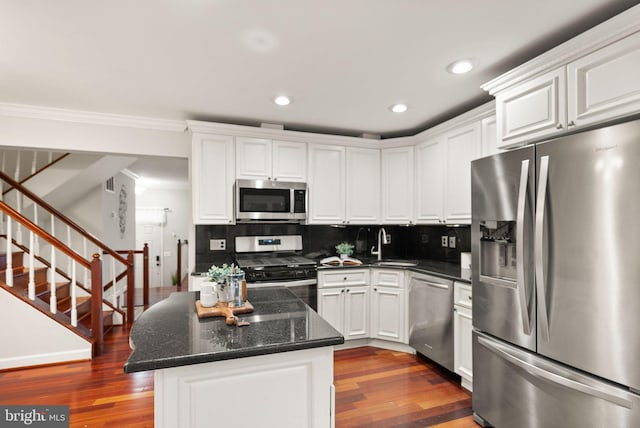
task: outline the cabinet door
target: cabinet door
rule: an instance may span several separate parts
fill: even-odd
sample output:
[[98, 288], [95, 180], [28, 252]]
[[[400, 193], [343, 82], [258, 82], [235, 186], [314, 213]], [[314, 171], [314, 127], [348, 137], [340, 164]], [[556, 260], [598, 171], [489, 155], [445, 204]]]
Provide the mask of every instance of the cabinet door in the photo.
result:
[[539, 139], [559, 132], [564, 128], [566, 121], [566, 84], [565, 68], [563, 67], [500, 93], [496, 94], [496, 112], [497, 116], [499, 148], [503, 149], [516, 146], [535, 139]]
[[238, 137], [236, 140], [236, 178], [247, 179], [266, 180], [272, 178], [272, 144], [271, 140], [265, 139]]
[[484, 118], [481, 122], [481, 148], [480, 152], [479, 157], [484, 157], [493, 155], [503, 151], [503, 150], [498, 149], [497, 124], [496, 119], [496, 115], [490, 117]]
[[308, 188], [309, 211], [308, 224], [342, 224], [345, 220], [345, 147], [339, 146], [310, 144], [309, 149], [309, 166], [308, 171], [309, 175]]
[[305, 182], [307, 177], [306, 171], [307, 147], [306, 143], [279, 141], [273, 141], [273, 179], [276, 180], [296, 182]]
[[444, 162], [444, 157], [442, 139], [438, 138], [420, 144], [416, 148], [416, 175], [417, 197], [416, 222], [423, 224], [438, 224], [444, 222], [443, 206], [444, 202], [444, 170], [443, 166]]
[[579, 126], [611, 119], [638, 112], [640, 108], [640, 79], [638, 75], [640, 68], [640, 33], [636, 33], [571, 63], [567, 67], [568, 115], [569, 124]]
[[454, 360], [455, 372], [462, 377], [462, 383], [464, 387], [470, 390], [472, 389], [473, 365], [472, 342], [472, 313], [471, 309], [461, 307], [456, 305], [454, 313]]
[[414, 177], [413, 173], [414, 161], [414, 147], [402, 147], [400, 148], [384, 149], [381, 151], [382, 161], [382, 223], [387, 224], [409, 224], [413, 223], [413, 187]]
[[404, 328], [405, 311], [404, 298], [404, 290], [396, 288], [374, 286], [372, 294], [371, 311], [372, 326], [371, 333], [371, 337], [390, 341], [401, 342], [405, 341]]
[[374, 224], [380, 222], [380, 150], [374, 149], [348, 147], [346, 150], [346, 180], [347, 184], [346, 195], [346, 222], [353, 224]]
[[318, 273], [318, 288], [329, 287], [343, 287], [350, 286], [369, 285], [369, 280], [370, 276], [369, 269], [345, 268], [343, 269], [321, 269]]
[[458, 129], [446, 135], [444, 140], [446, 156], [445, 161], [445, 171], [444, 215], [446, 223], [471, 223], [471, 161], [475, 159], [479, 151], [480, 135], [480, 123], [474, 124]]
[[346, 340], [366, 338], [369, 336], [369, 286], [361, 287], [347, 287], [344, 294], [345, 303], [344, 304], [344, 330], [343, 334]]
[[228, 224], [233, 223], [233, 190], [235, 173], [234, 150], [233, 138], [229, 136], [214, 135], [194, 133], [192, 139], [192, 156], [191, 160], [192, 174], [192, 192], [193, 218], [194, 224]]
[[344, 335], [344, 298], [345, 288], [327, 288], [318, 290], [318, 313], [337, 330]]

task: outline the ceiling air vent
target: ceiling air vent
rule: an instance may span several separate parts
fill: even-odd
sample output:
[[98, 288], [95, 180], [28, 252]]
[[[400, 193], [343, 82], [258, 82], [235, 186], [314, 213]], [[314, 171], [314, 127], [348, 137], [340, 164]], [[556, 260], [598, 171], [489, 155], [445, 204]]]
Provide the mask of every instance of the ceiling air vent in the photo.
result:
[[114, 177], [111, 177], [107, 179], [105, 183], [105, 191], [111, 193], [115, 193], [114, 181]]

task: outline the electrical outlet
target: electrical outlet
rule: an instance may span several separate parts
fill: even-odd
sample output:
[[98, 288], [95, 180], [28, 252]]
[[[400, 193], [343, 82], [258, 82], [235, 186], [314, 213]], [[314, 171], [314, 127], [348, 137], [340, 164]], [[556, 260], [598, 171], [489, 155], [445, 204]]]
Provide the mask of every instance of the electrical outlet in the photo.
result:
[[210, 242], [210, 250], [213, 251], [222, 251], [226, 249], [226, 240], [224, 239], [211, 239]]
[[449, 248], [456, 248], [456, 237], [454, 236], [450, 236], [449, 239]]
[[384, 243], [385, 244], [391, 244], [391, 234], [386, 234], [386, 239]]
[[444, 247], [448, 247], [448, 236], [441, 236], [441, 246]]

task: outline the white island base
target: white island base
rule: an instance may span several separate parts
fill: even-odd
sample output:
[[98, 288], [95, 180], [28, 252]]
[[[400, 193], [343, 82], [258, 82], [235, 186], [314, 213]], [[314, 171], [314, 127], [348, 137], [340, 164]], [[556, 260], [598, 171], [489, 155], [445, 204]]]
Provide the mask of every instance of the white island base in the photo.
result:
[[283, 428], [320, 427], [325, 428], [334, 427], [333, 346], [285, 352], [155, 370], [155, 386], [154, 407], [156, 428], [265, 427]]

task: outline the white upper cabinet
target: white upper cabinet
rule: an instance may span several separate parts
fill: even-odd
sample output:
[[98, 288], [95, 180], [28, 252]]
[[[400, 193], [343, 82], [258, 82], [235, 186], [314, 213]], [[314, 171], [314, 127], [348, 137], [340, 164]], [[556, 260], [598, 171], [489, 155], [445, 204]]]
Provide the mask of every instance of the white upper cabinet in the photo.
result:
[[309, 153], [308, 160], [308, 202], [309, 206], [308, 223], [313, 224], [341, 224], [345, 222], [345, 199], [346, 191], [345, 168], [345, 146], [317, 144], [310, 144], [308, 148]]
[[446, 134], [444, 138], [445, 158], [445, 172], [444, 215], [446, 223], [471, 223], [471, 161], [478, 157], [480, 142], [480, 122], [475, 122], [469, 125], [458, 128]]
[[306, 178], [306, 143], [275, 141], [259, 138], [236, 137], [236, 177], [241, 179], [272, 180], [305, 182]]
[[444, 161], [443, 138], [435, 138], [416, 146], [416, 222], [423, 224], [438, 224], [444, 222]]
[[540, 138], [557, 133], [565, 127], [566, 119], [566, 108], [565, 87], [566, 81], [565, 68], [562, 67], [539, 77], [500, 93], [496, 94], [496, 111], [497, 115], [499, 148], [505, 148], [517, 146], [527, 141]]
[[273, 160], [273, 179], [277, 180], [295, 182], [305, 182], [307, 179], [306, 169], [307, 163], [307, 144], [304, 143], [274, 140], [272, 156]]
[[346, 147], [346, 223], [351, 224], [375, 224], [380, 222], [380, 149], [375, 149], [352, 147]]
[[192, 202], [194, 224], [229, 224], [234, 222], [233, 209], [233, 191], [235, 179], [234, 145], [233, 137], [220, 135], [194, 133], [192, 137], [192, 155], [191, 159], [192, 175]]
[[503, 151], [503, 150], [498, 149], [497, 124], [495, 115], [482, 119], [481, 124], [481, 148], [479, 157], [484, 157], [493, 155]]
[[640, 33], [636, 33], [568, 64], [567, 69], [568, 115], [569, 125], [582, 126], [635, 113], [640, 111]]
[[413, 206], [414, 196], [413, 192], [414, 172], [414, 146], [405, 147], [385, 149], [381, 149], [382, 163], [382, 223], [387, 224], [413, 224]]

